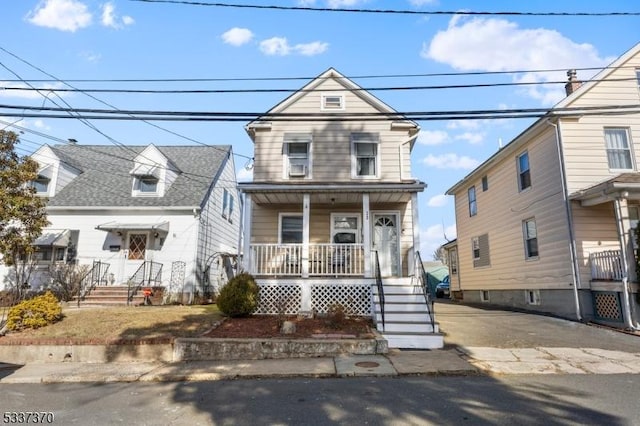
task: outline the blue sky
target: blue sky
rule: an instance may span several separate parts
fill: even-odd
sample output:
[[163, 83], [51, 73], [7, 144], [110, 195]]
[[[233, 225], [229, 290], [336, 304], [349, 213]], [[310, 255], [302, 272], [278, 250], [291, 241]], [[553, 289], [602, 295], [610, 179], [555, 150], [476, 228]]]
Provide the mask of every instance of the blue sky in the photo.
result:
[[[332, 66], [347, 77], [462, 72], [584, 68], [604, 66], [640, 41], [637, 16], [607, 17], [411, 15], [284, 11], [147, 3], [124, 0], [2, 0], [3, 24], [0, 30], [0, 47], [61, 80], [80, 79], [242, 78], [269, 77], [314, 77]], [[420, 198], [421, 249], [428, 259], [445, 238], [455, 238], [453, 199], [442, 194], [498, 149], [500, 139], [504, 145], [531, 123], [528, 119], [469, 121], [419, 121], [422, 131], [413, 152], [413, 175], [429, 185]], [[564, 96], [563, 85], [547, 85], [407, 91], [371, 91], [376, 96], [399, 111], [429, 111], [550, 107]], [[432, 11], [607, 12], [638, 12], [640, 8], [636, 0], [515, 2], [511, 1], [385, 0], [307, 0], [259, 1], [239, 0], [228, 3]], [[93, 96], [121, 109], [254, 112], [265, 111], [286, 97], [288, 93], [206, 94], [99, 94]], [[361, 87], [563, 81], [566, 73], [525, 73], [445, 77], [353, 78]], [[56, 143], [30, 131], [65, 139], [74, 138], [82, 144], [111, 144], [107, 137], [74, 119], [26, 119], [15, 124], [28, 129], [22, 136], [22, 153], [31, 152], [43, 143]], [[171, 131], [206, 144], [231, 144], [237, 154], [252, 156], [252, 145], [241, 122], [199, 123], [164, 122], [156, 124]], [[78, 88], [177, 89], [297, 89], [306, 83], [302, 80], [187, 83], [71, 83]], [[94, 126], [114, 140], [126, 144], [180, 145], [194, 143], [142, 122], [94, 121]], [[42, 72], [0, 50], [0, 86], [21, 87], [15, 79], [48, 79]], [[47, 99], [34, 92], [0, 90], [0, 104], [36, 106], [62, 104], [56, 93], [47, 91]], [[81, 93], [59, 95], [75, 108], [107, 108]], [[250, 178], [244, 157], [235, 157], [240, 179]], [[60, 83], [33, 83], [36, 87], [61, 88]], [[0, 128], [18, 119], [0, 116]], [[578, 72], [578, 78], [589, 78], [594, 72]]]

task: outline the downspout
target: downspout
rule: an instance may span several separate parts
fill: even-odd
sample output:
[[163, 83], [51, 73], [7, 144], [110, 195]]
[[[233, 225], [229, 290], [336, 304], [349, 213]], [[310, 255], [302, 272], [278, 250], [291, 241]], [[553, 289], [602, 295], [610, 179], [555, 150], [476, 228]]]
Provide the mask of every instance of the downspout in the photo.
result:
[[628, 268], [627, 249], [626, 234], [624, 230], [621, 203], [621, 198], [616, 198], [614, 201], [614, 205], [617, 227], [619, 235], [621, 248], [621, 259], [623, 276], [622, 281], [623, 308], [625, 324], [629, 329], [638, 330], [637, 326], [633, 324], [631, 313], [631, 303], [629, 295]]
[[547, 123], [555, 128], [556, 145], [560, 167], [561, 180], [563, 201], [564, 201], [569, 234], [569, 243], [573, 285], [573, 291], [576, 313], [576, 317], [579, 322], [583, 320], [581, 309], [578, 289], [581, 285], [577, 255], [576, 244], [570, 202], [568, 198], [568, 194], [566, 178], [566, 173], [562, 145], [560, 126], [560, 121], [556, 125], [548, 118]]

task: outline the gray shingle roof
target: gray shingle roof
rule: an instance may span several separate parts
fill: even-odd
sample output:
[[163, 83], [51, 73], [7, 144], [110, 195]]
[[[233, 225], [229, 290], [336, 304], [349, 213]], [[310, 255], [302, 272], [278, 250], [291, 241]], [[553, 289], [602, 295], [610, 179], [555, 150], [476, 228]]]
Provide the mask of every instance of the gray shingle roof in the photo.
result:
[[[212, 183], [219, 170], [224, 164], [230, 153], [231, 147], [227, 145], [209, 146], [156, 146], [181, 172], [162, 197], [132, 197], [133, 178], [130, 173], [134, 166], [133, 159], [147, 147], [145, 146], [129, 146], [125, 147], [89, 145], [56, 145], [51, 148], [62, 161], [83, 171], [53, 197], [49, 199], [48, 206], [76, 206], [117, 207], [130, 206], [134, 207], [199, 206], [205, 198]], [[222, 182], [228, 187], [236, 184], [232, 182]]]

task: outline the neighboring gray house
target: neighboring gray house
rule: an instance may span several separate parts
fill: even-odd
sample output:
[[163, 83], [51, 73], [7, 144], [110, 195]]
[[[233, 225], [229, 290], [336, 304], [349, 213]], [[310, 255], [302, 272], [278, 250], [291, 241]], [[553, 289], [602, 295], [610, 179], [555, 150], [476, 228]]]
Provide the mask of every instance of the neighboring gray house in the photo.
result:
[[[96, 261], [102, 262], [99, 273], [100, 284], [125, 285], [137, 272], [152, 280], [152, 284], [164, 286], [170, 293], [179, 294], [188, 301], [194, 292], [216, 291], [216, 286], [225, 280], [225, 272], [222, 267], [222, 254], [236, 256], [241, 219], [231, 146], [103, 146], [70, 144], [52, 146], [44, 145], [31, 156], [39, 165], [38, 177], [33, 183], [38, 194], [48, 198], [47, 212], [50, 225], [35, 243], [38, 248], [38, 268], [42, 271], [52, 264], [72, 261], [92, 267]], [[48, 283], [42, 274], [35, 274], [30, 286], [39, 287]], [[0, 285], [5, 285], [11, 271], [2, 265], [0, 269]]]

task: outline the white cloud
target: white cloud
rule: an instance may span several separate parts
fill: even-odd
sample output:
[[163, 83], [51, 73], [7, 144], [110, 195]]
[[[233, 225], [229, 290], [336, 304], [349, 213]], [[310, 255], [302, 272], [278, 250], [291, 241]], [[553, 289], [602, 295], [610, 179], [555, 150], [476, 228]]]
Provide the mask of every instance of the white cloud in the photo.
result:
[[27, 15], [27, 20], [34, 25], [66, 31], [74, 32], [91, 24], [92, 20], [92, 16], [88, 9], [87, 5], [77, 0], [43, 0], [31, 11]]
[[225, 44], [229, 44], [233, 46], [240, 46], [245, 44], [251, 41], [254, 35], [249, 29], [245, 28], [234, 27], [222, 34], [222, 38]]
[[431, 154], [423, 159], [423, 163], [429, 166], [441, 169], [472, 169], [479, 165], [479, 161], [467, 156], [459, 156], [454, 153], [445, 154], [436, 156]]
[[485, 122], [485, 120], [452, 120], [447, 122], [446, 127], [449, 129], [457, 129], [461, 128], [466, 129], [479, 129], [481, 121]]
[[430, 146], [439, 145], [449, 142], [449, 136], [447, 132], [440, 130], [431, 131], [427, 130], [422, 130], [419, 136], [417, 141], [419, 144], [426, 145]]
[[260, 49], [265, 55], [274, 56], [286, 56], [291, 52], [291, 48], [286, 38], [280, 37], [272, 37], [272, 38], [264, 40], [260, 42]]
[[434, 252], [443, 244], [451, 240], [456, 238], [456, 228], [455, 224], [444, 227], [442, 224], [429, 226], [426, 230], [420, 232], [420, 250], [423, 261], [430, 261]]
[[121, 18], [118, 17], [115, 12], [115, 5], [111, 2], [106, 2], [102, 7], [102, 13], [101, 22], [103, 26], [115, 29], [120, 29], [127, 25], [131, 25], [135, 22], [133, 18], [129, 16], [124, 16]]
[[338, 8], [353, 7], [361, 4], [366, 3], [367, 0], [328, 0], [327, 3], [328, 7], [333, 8]]
[[462, 140], [466, 141], [471, 144], [475, 144], [474, 145], [482, 143], [484, 140], [485, 136], [483, 133], [471, 132], [465, 132], [463, 133], [455, 136], [456, 141], [457, 140]]
[[442, 207], [446, 205], [448, 200], [448, 196], [441, 194], [432, 197], [428, 200], [427, 205], [427, 206], [432, 207]]
[[433, 4], [437, 4], [438, 0], [409, 0], [409, 3], [414, 6], [417, 7], [421, 7], [427, 5]]
[[329, 44], [325, 42], [316, 41], [309, 43], [303, 44], [299, 44], [295, 45], [294, 50], [300, 54], [306, 56], [312, 56], [324, 53], [328, 48]]
[[239, 169], [236, 174], [236, 178], [238, 182], [243, 182], [252, 181], [253, 179], [253, 167], [251, 170], [247, 170], [247, 169], [243, 167], [243, 168]]
[[[421, 54], [424, 58], [447, 64], [458, 70], [467, 71], [498, 71], [581, 68], [607, 65], [613, 59], [601, 57], [594, 46], [586, 43], [576, 43], [557, 31], [543, 28], [520, 28], [517, 23], [500, 18], [470, 18], [457, 15], [452, 18], [447, 29], [439, 31], [428, 44], [424, 44]], [[556, 85], [527, 86], [521, 93], [538, 100], [543, 104], [552, 104], [564, 97], [564, 86]], [[554, 73], [525, 73], [513, 78], [515, 82], [536, 82], [563, 81], [567, 78], [564, 72]]]
[[84, 51], [79, 54], [80, 57], [91, 63], [98, 63], [101, 58], [101, 54], [89, 51]]
[[328, 49], [329, 43], [317, 41], [304, 44], [296, 44], [295, 46], [291, 46], [286, 38], [282, 37], [273, 37], [269, 39], [261, 41], [259, 46], [262, 53], [271, 56], [285, 56], [294, 53], [306, 56], [311, 56], [323, 53]]

